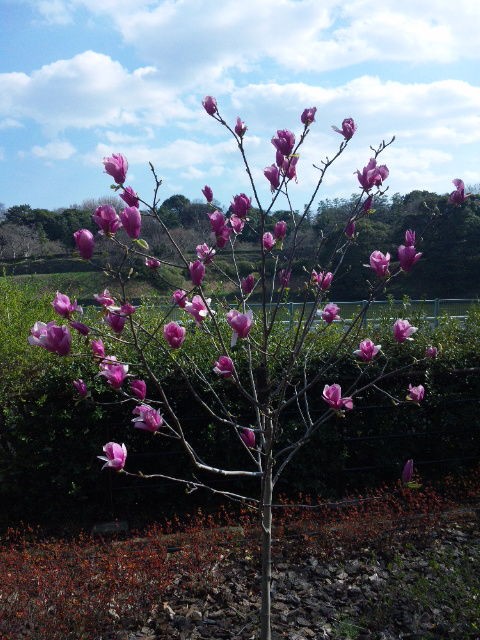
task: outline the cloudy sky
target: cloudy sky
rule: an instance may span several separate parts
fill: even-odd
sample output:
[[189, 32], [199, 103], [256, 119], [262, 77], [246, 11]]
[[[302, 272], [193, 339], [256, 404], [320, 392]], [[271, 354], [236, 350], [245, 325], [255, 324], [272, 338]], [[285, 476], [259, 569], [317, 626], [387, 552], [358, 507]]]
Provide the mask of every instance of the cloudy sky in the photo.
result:
[[185, 0], [0, 0], [1, 19], [0, 32], [0, 201], [7, 206], [24, 203], [52, 209], [107, 195], [111, 181], [103, 172], [102, 157], [121, 151], [130, 161], [129, 183], [148, 201], [152, 190], [148, 166], [150, 160], [163, 180], [162, 199], [179, 192], [192, 199], [202, 199], [201, 188], [208, 183], [221, 203], [228, 204], [235, 193], [252, 192], [232, 138], [201, 108], [204, 95], [216, 96], [223, 117], [233, 124], [238, 115], [248, 124], [245, 146], [263, 201], [270, 195], [262, 170], [275, 159], [271, 139], [277, 129], [301, 130], [300, 115], [305, 107], [317, 106], [317, 117], [298, 163], [298, 184], [291, 189], [294, 208], [301, 208], [312, 191], [318, 172], [311, 166], [334, 154], [342, 138], [330, 128], [353, 116], [359, 127], [347, 150], [327, 177], [320, 197], [348, 196], [359, 188], [354, 171], [363, 167], [371, 156], [370, 146], [396, 135], [396, 142], [381, 157], [390, 170], [390, 193], [427, 189], [441, 193], [452, 191], [451, 179], [461, 177], [468, 184], [480, 184], [480, 2], [476, 0], [381, 0]]

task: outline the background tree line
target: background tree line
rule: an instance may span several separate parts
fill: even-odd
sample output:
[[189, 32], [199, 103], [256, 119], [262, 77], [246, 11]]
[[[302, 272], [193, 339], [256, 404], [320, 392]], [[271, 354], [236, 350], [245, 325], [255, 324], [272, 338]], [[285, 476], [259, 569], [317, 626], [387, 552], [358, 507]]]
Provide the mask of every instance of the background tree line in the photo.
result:
[[[331, 292], [332, 298], [338, 300], [362, 299], [366, 296], [365, 279], [370, 276], [366, 267], [372, 247], [391, 254], [393, 262], [397, 256], [397, 247], [402, 244], [405, 230], [409, 228], [417, 231], [417, 247], [424, 255], [409, 277], [408, 289], [412, 298], [459, 297], [476, 298], [479, 292], [480, 254], [478, 250], [480, 238], [480, 190], [478, 185], [469, 189], [474, 193], [463, 205], [456, 207], [449, 205], [446, 196], [426, 191], [413, 191], [405, 195], [396, 194], [375, 199], [373, 212], [358, 225], [358, 234], [349, 254], [348, 266], [335, 277]], [[73, 247], [72, 233], [79, 228], [86, 228], [95, 233], [97, 229], [90, 216], [99, 204], [111, 204], [119, 210], [126, 205], [113, 195], [99, 200], [87, 200], [80, 204], [57, 210], [37, 209], [25, 204], [0, 209], [0, 259], [6, 266], [23, 261], [23, 272], [52, 271], [45, 266], [41, 267], [35, 260], [56, 257], [71, 258]], [[315, 258], [320, 269], [329, 268], [322, 261], [322, 255], [330, 255], [335, 231], [341, 230], [354, 207], [357, 195], [346, 198], [321, 200], [301, 234], [302, 260]], [[208, 215], [212, 208], [202, 202], [190, 200], [181, 194], [176, 194], [163, 201], [158, 212], [182, 249], [192, 253], [200, 240], [209, 242], [210, 229]], [[256, 220], [259, 212], [252, 208], [238, 248], [237, 256], [240, 273], [243, 277], [257, 270], [253, 255], [253, 244], [257, 241]], [[161, 230], [145, 219], [143, 236], [148, 242], [152, 253], [164, 260], [173, 258]], [[299, 261], [293, 263], [289, 300], [301, 299], [308, 276]], [[219, 251], [217, 262], [228, 278], [235, 275], [233, 268]], [[67, 260], [54, 267], [58, 271], [86, 270], [78, 261], [73, 266]], [[280, 219], [291, 221], [289, 211], [275, 211], [271, 216], [271, 226]], [[170, 292], [168, 277], [156, 282], [159, 293]], [[289, 245], [287, 241], [277, 263], [277, 270], [282, 269], [282, 261], [288, 259]], [[152, 274], [139, 262], [137, 266], [142, 279], [153, 279]], [[400, 295], [402, 284], [394, 282], [389, 286], [390, 293]], [[228, 295], [228, 286], [221, 292]]]

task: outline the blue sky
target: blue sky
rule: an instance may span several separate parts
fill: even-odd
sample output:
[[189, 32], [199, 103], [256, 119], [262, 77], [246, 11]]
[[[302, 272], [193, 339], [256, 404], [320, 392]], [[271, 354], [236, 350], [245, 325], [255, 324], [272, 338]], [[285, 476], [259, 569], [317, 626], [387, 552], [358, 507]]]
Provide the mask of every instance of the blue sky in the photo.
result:
[[318, 172], [311, 166], [334, 154], [341, 139], [330, 127], [352, 116], [359, 128], [344, 154], [328, 175], [318, 198], [348, 196], [359, 188], [354, 171], [363, 167], [372, 155], [369, 147], [396, 134], [396, 142], [381, 158], [390, 169], [390, 193], [424, 189], [444, 193], [454, 190], [450, 180], [461, 177], [467, 184], [480, 184], [480, 87], [478, 34], [480, 27], [480, 3], [475, 0], [457, 0], [453, 9], [450, 0], [381, 0], [260, 0], [102, 0], [1, 0], [0, 67], [2, 90], [0, 97], [0, 201], [7, 207], [28, 202], [32, 207], [59, 208], [109, 194], [110, 179], [103, 172], [102, 157], [123, 152], [130, 164], [128, 182], [147, 202], [153, 190], [147, 162], [152, 161], [163, 180], [162, 200], [177, 192], [202, 201], [201, 187], [209, 183], [217, 199], [226, 206], [237, 192], [252, 193], [232, 138], [202, 110], [201, 101], [206, 94], [216, 96], [222, 115], [233, 124], [238, 114], [248, 127], [244, 145], [264, 204], [270, 195], [262, 170], [274, 161], [274, 149], [270, 141], [277, 129], [301, 130], [300, 115], [305, 107], [317, 106], [317, 118], [298, 162], [298, 183], [290, 187], [294, 208], [301, 208], [312, 192]]

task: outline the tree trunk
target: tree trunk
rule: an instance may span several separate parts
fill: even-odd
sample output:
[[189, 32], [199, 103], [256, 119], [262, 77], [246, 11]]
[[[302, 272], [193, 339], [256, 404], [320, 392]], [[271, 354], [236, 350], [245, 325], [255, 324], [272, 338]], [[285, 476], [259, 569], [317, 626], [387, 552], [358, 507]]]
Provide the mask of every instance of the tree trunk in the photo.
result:
[[265, 463], [264, 475], [262, 479], [262, 492], [261, 511], [260, 515], [262, 532], [261, 539], [261, 557], [262, 561], [261, 580], [261, 611], [260, 615], [261, 629], [260, 640], [271, 640], [271, 590], [272, 568], [272, 469], [272, 457], [270, 452]]

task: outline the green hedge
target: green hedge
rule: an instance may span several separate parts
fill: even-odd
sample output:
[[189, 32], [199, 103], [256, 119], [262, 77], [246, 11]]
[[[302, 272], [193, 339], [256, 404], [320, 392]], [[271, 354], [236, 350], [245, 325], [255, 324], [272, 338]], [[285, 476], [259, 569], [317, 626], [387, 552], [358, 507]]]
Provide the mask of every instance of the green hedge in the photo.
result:
[[[170, 510], [182, 509], [196, 500], [179, 488], [162, 482], [138, 482], [110, 472], [100, 472], [101, 464], [96, 458], [107, 440], [125, 442], [129, 450], [129, 469], [183, 476], [190, 472], [189, 463], [175, 442], [152, 437], [131, 427], [131, 404], [115, 404], [116, 396], [105, 385], [95, 364], [79, 355], [85, 351], [84, 338], [74, 337], [73, 355], [63, 359], [26, 343], [30, 329], [36, 320], [53, 321], [52, 296], [39, 297], [33, 284], [18, 286], [6, 277], [0, 279], [0, 363], [2, 382], [0, 389], [0, 472], [1, 526], [20, 520], [47, 523], [85, 522], [112, 517], [143, 518], [158, 517]], [[425, 477], [473, 463], [480, 453], [477, 418], [480, 393], [480, 355], [477, 348], [480, 337], [480, 311], [473, 311], [463, 326], [445, 317], [435, 331], [419, 316], [411, 321], [420, 328], [413, 341], [399, 346], [393, 340], [388, 307], [384, 318], [357, 337], [380, 342], [396, 367], [414, 355], [421, 359], [428, 344], [442, 345], [441, 356], [425, 369], [423, 363], [416, 366], [411, 374], [386, 380], [387, 390], [405, 397], [408, 383], [425, 385], [427, 397], [420, 407], [409, 405], [393, 406], [389, 399], [370, 392], [355, 401], [355, 409], [344, 418], [331, 419], [293, 461], [278, 488], [283, 492], [318, 491], [331, 496], [372, 483], [397, 477], [405, 460], [413, 456]], [[236, 467], [247, 464], [242, 448], [194, 402], [172, 363], [152, 344], [147, 350], [195, 445], [209, 463]], [[175, 356], [182, 359], [188, 353], [187, 371], [197, 366], [211, 381], [214, 356], [208, 343], [191, 325], [184, 347]], [[313, 415], [326, 409], [321, 397], [324, 383], [340, 382], [345, 389], [357, 371], [349, 355], [352, 349], [350, 344], [330, 375], [310, 393], [310, 410]], [[313, 331], [309, 337], [309, 372], [314, 372], [336, 342], [335, 327], [323, 335]], [[222, 379], [213, 379], [214, 386], [231, 392], [225, 400], [249, 423], [253, 419], [251, 407], [235, 393], [234, 387]], [[280, 348], [275, 364], [279, 372], [288, 353], [291, 334], [286, 327], [278, 326], [274, 337]], [[88, 401], [76, 402], [71, 380], [85, 378], [99, 404]], [[282, 432], [285, 441], [301, 428], [293, 413], [285, 412]], [[121, 353], [115, 344], [107, 344], [107, 349], [132, 363], [131, 370], [134, 375], [137, 358], [125, 344]], [[157, 320], [153, 311], [142, 308], [136, 312], [153, 328]], [[248, 375], [241, 347], [235, 356], [240, 377]], [[234, 488], [254, 492], [258, 488], [247, 483]], [[199, 501], [207, 500], [205, 493], [197, 492]], [[225, 326], [225, 337], [228, 341], [231, 332]], [[407, 307], [404, 317], [411, 317]]]

